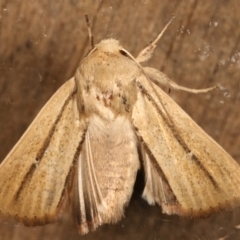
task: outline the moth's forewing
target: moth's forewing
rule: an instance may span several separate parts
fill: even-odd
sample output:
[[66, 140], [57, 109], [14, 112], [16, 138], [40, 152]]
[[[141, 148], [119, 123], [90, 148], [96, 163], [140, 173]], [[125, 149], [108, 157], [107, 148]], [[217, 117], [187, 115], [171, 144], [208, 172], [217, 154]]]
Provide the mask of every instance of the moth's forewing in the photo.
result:
[[27, 225], [40, 225], [55, 221], [61, 208], [64, 198], [66, 185], [69, 180], [72, 168], [77, 159], [86, 127], [85, 123], [79, 118], [76, 101], [75, 80], [71, 79], [62, 86], [52, 97], [40, 112], [33, 122], [19, 141], [8, 155], [0, 166], [0, 212], [4, 215], [10, 215]]
[[[146, 76], [141, 76], [138, 80], [139, 91], [138, 98], [133, 111], [133, 123], [140, 140], [142, 141], [143, 151], [147, 156], [147, 169], [145, 169], [149, 179], [146, 184], [147, 188], [145, 191], [144, 197], [151, 203], [156, 202], [160, 203], [164, 212], [171, 214], [175, 213], [184, 216], [205, 216], [222, 209], [229, 209], [240, 204], [240, 167], [235, 161], [184, 112], [173, 100], [158, 87], [149, 81]], [[161, 186], [162, 182], [164, 186], [154, 190], [153, 184], [158, 184]], [[158, 178], [153, 181], [150, 178]]]

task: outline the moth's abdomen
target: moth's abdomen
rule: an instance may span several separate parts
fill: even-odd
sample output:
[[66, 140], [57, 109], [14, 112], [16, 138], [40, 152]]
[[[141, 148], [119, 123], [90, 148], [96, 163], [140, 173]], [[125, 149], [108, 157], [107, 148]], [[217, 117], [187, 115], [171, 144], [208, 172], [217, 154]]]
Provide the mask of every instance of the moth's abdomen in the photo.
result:
[[[85, 233], [104, 223], [114, 223], [121, 219], [124, 213], [124, 208], [129, 201], [132, 193], [137, 171], [140, 166], [136, 143], [136, 137], [131, 125], [126, 117], [120, 116], [112, 121], [106, 121], [95, 115], [89, 119], [89, 124], [79, 159], [78, 176], [81, 176], [81, 181], [77, 181], [79, 185], [77, 197], [78, 199], [74, 204], [74, 214], [81, 233]], [[76, 214], [77, 212], [82, 212], [81, 217]], [[81, 211], [76, 210], [81, 208]]]

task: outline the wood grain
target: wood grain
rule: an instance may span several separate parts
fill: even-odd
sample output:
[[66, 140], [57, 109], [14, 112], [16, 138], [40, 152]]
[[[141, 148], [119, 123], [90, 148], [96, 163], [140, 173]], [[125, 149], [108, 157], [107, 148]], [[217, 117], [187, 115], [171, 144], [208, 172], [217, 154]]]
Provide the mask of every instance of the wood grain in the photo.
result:
[[[72, 77], [80, 61], [89, 48], [86, 23], [83, 15], [89, 13], [96, 44], [102, 39], [112, 37], [118, 39], [124, 47], [135, 56], [149, 41], [153, 40], [174, 14], [176, 17], [157, 47], [153, 59], [148, 62], [148, 66], [158, 68], [179, 84], [193, 88], [208, 87], [218, 83], [224, 86], [224, 90], [201, 95], [194, 95], [182, 92], [172, 91], [170, 95], [193, 117], [200, 126], [218, 142], [240, 163], [240, 118], [239, 114], [240, 106], [240, 84], [239, 80], [240, 68], [240, 48], [239, 44], [240, 34], [239, 22], [240, 18], [237, 0], [205, 1], [190, 0], [184, 1], [150, 0], [132, 1], [111, 0], [95, 1], [80, 1], [72, 0], [61, 2], [50, 2], [46, 0], [26, 1], [1, 0], [0, 19], [0, 118], [1, 129], [0, 140], [0, 160], [4, 158], [26, 129], [44, 104], [57, 89], [68, 79]], [[126, 218], [118, 224], [100, 227], [97, 231], [80, 238], [83, 239], [127, 239], [131, 238], [146, 239], [216, 239], [227, 236], [231, 239], [238, 239], [240, 232], [234, 227], [240, 223], [240, 213], [239, 209], [214, 215], [208, 219], [192, 220], [161, 214], [159, 207], [150, 207], [140, 198], [141, 180], [136, 187], [136, 192], [126, 212]], [[21, 240], [26, 239], [80, 239], [76, 229], [68, 215], [64, 215], [62, 221], [55, 225], [35, 228], [27, 228], [10, 222], [0, 224], [1, 239]]]

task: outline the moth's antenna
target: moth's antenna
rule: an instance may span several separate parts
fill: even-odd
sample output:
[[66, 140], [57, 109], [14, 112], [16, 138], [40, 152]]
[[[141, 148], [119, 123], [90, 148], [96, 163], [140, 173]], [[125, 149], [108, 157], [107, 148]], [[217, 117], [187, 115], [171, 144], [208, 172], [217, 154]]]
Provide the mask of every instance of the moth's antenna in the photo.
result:
[[92, 34], [90, 23], [89, 19], [87, 14], [86, 13], [85, 17], [88, 29], [89, 41], [90, 45], [92, 48], [93, 50], [94, 46], [94, 38]]
[[164, 33], [175, 17], [174, 15], [171, 19], [166, 25], [163, 29], [158, 35], [154, 41], [153, 41], [145, 48], [139, 53], [136, 59], [138, 63], [146, 61], [150, 58], [151, 58], [157, 43]]
[[174, 15], [171, 19], [166, 25], [157, 37], [153, 42], [152, 41], [150, 45], [155, 46], [156, 44], [165, 32], [166, 31], [168, 27], [172, 22], [175, 17]]

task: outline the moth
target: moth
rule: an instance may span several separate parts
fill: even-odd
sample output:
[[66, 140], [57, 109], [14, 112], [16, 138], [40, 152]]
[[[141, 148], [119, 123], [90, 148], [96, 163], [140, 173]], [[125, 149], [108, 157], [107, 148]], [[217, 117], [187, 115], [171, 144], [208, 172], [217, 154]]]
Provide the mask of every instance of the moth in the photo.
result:
[[[240, 168], [230, 155], [199, 127], [158, 85], [166, 85], [173, 89], [189, 91], [194, 93], [207, 92], [216, 87], [199, 90], [185, 88], [178, 85], [157, 69], [141, 66], [141, 62], [147, 61], [152, 55], [158, 41], [167, 27], [135, 58], [114, 39], [101, 40], [80, 63], [74, 77], [66, 82], [50, 99], [0, 166], [0, 211], [3, 216], [10, 216], [28, 226], [44, 225], [58, 221], [67, 198], [71, 205], [74, 220], [81, 234], [85, 234], [103, 224], [117, 222], [124, 216], [124, 209], [131, 197], [137, 173], [142, 161], [145, 177], [143, 197], [150, 205], [159, 204], [164, 213], [192, 217], [203, 217], [218, 211], [235, 207], [240, 204]], [[90, 39], [93, 39], [89, 30]]]

